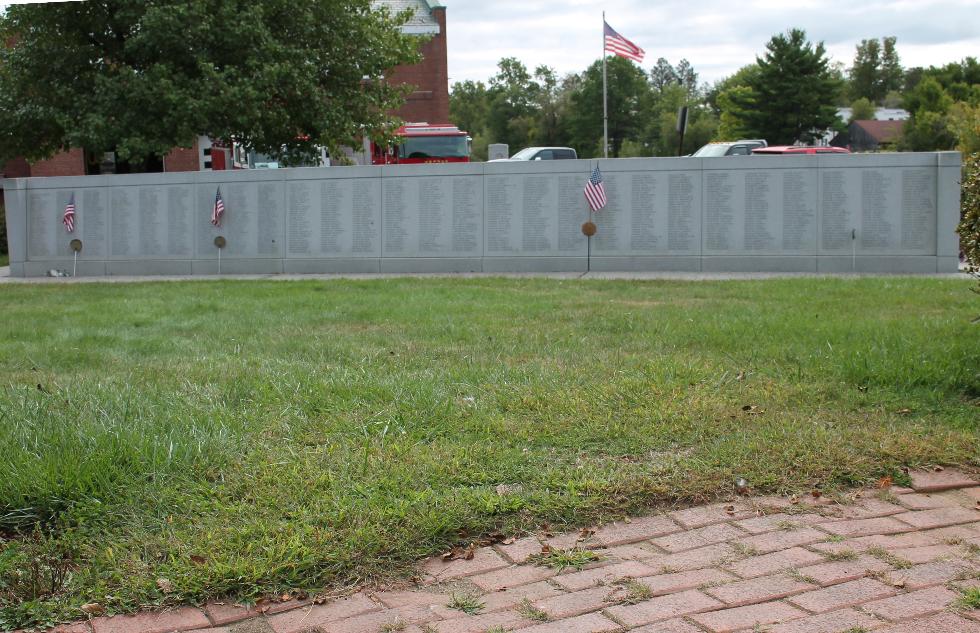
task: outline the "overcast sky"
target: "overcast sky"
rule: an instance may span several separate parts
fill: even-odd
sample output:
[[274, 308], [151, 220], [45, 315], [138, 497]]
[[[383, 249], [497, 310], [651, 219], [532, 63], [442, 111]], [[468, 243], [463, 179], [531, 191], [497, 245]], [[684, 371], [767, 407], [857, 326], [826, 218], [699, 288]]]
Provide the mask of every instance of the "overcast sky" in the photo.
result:
[[494, 74], [497, 61], [506, 55], [519, 58], [531, 69], [542, 63], [563, 73], [582, 71], [602, 54], [602, 10], [611, 26], [647, 52], [643, 65], [648, 70], [660, 56], [674, 63], [685, 57], [693, 64], [703, 81], [715, 81], [754, 61], [772, 35], [796, 26], [805, 29], [812, 41], [824, 41], [831, 57], [850, 66], [856, 45], [861, 39], [893, 35], [898, 38], [898, 49], [904, 66], [939, 65], [971, 55], [980, 57], [980, 0], [607, 0], [601, 3], [587, 0], [442, 0], [447, 7], [450, 81], [486, 79]]
[[[498, 60], [509, 55], [520, 59], [531, 69], [543, 63], [562, 73], [581, 71], [601, 55], [603, 9], [611, 26], [647, 51], [643, 66], [648, 69], [662, 56], [676, 64], [682, 58], [689, 59], [704, 81], [717, 81], [754, 60], [772, 35], [793, 27], [805, 28], [812, 41], [824, 41], [833, 59], [851, 65], [855, 46], [862, 38], [897, 36], [899, 53], [905, 67], [939, 65], [971, 55], [980, 57], [980, 0], [604, 0], [442, 0], [447, 7], [450, 81], [486, 80], [495, 73]], [[0, 9], [11, 2], [0, 0]]]

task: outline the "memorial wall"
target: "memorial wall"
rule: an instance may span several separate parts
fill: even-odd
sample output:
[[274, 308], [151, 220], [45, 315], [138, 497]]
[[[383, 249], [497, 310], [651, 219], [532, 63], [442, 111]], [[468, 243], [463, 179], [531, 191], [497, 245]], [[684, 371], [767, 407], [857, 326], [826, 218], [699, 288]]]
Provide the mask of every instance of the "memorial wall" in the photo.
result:
[[[233, 274], [417, 272], [751, 271], [936, 273], [957, 271], [960, 155], [948, 153], [587, 160], [324, 168], [21, 179], [4, 181], [12, 276], [41, 276], [58, 269], [79, 275]], [[602, 170], [609, 206], [591, 216], [598, 230], [591, 239], [582, 234], [582, 224], [591, 219], [582, 190], [595, 164]], [[220, 226], [211, 225], [211, 211], [219, 188], [226, 208]], [[76, 204], [75, 229], [70, 234], [62, 223], [65, 207], [72, 198]]]

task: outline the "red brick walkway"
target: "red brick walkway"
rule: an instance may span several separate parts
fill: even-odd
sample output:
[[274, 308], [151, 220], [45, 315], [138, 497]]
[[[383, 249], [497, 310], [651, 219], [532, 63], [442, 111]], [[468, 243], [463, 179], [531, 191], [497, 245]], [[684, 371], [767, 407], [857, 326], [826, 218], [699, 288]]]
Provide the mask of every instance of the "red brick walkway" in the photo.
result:
[[[744, 630], [777, 633], [913, 633], [980, 633], [980, 611], [962, 606], [964, 591], [980, 588], [980, 485], [957, 471], [913, 472], [913, 489], [862, 490], [842, 500], [757, 497], [672, 512], [563, 535], [543, 534], [476, 550], [448, 562], [438, 558], [424, 562], [419, 586], [398, 590], [366, 591], [324, 604], [292, 601], [254, 610], [222, 603], [155, 614], [101, 618], [61, 629], [71, 633], [165, 633], [194, 630], [203, 633], [431, 633], [475, 633], [513, 631], [525, 633], [590, 633], [628, 631], [636, 633], [718, 633]], [[591, 551], [601, 560], [562, 570], [542, 564], [542, 552], [554, 564], [569, 551]]]

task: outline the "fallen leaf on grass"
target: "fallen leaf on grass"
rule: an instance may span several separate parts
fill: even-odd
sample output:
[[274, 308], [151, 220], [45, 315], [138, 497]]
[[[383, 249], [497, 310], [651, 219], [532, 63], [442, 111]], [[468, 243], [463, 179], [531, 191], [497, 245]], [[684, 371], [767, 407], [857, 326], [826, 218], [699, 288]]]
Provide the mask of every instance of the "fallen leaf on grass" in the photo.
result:
[[98, 603], [86, 603], [88, 604], [83, 604], [80, 608], [83, 612], [91, 616], [99, 616], [104, 614], [106, 610], [104, 606]]
[[190, 561], [196, 565], [201, 565], [205, 564], [206, 560], [203, 556], [197, 555], [190, 555]]
[[165, 594], [170, 594], [174, 593], [174, 589], [173, 585], [171, 581], [165, 578], [160, 578], [156, 580], [157, 587]]
[[543, 544], [541, 550], [541, 554], [546, 556], [551, 554], [553, 550], [551, 546], [547, 544]]
[[811, 495], [814, 499], [818, 499], [822, 496], [822, 492], [818, 490], [815, 489], [811, 491]]
[[893, 482], [892, 476], [887, 476], [882, 478], [878, 482], [877, 487], [883, 490], [891, 487]]
[[761, 415], [765, 413], [765, 410], [756, 405], [746, 405], [742, 407], [742, 411], [749, 415]]
[[900, 415], [907, 415], [912, 413], [912, 410], [907, 408], [902, 408], [895, 412]]

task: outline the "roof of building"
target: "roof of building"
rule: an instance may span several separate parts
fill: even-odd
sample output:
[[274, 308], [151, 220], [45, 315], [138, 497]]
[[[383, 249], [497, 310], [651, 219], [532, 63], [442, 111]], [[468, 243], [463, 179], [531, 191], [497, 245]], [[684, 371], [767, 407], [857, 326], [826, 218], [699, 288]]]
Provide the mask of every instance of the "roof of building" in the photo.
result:
[[443, 5], [433, 0], [374, 0], [372, 4], [376, 7], [385, 6], [394, 14], [410, 9], [414, 11], [414, 15], [402, 28], [403, 33], [431, 35], [437, 34], [441, 31], [438, 22], [432, 14], [433, 10]]
[[[889, 108], [879, 107], [875, 109], [874, 119], [879, 121], [890, 120], [907, 120], [911, 117], [909, 112], [900, 108]], [[845, 122], [850, 122], [853, 110], [851, 107], [842, 107], [837, 110], [838, 118]]]
[[905, 121], [893, 120], [884, 121], [874, 120], [861, 120], [855, 121], [850, 124], [860, 128], [869, 136], [879, 143], [888, 143], [897, 141], [902, 133]]

